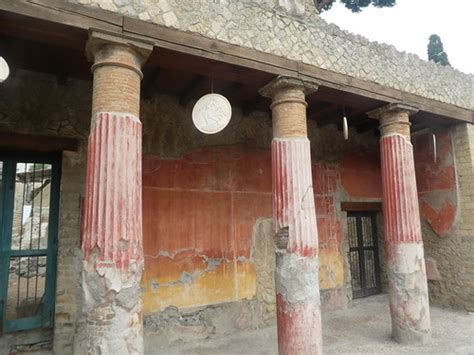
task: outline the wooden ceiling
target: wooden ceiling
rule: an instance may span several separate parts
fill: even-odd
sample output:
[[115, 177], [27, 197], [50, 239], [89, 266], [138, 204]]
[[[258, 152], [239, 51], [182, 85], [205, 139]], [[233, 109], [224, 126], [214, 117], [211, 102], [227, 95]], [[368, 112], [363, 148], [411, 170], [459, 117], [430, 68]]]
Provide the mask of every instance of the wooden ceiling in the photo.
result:
[[[181, 104], [186, 105], [192, 100], [212, 91], [227, 97], [233, 106], [240, 106], [246, 115], [255, 110], [269, 111], [270, 101], [260, 96], [257, 91], [273, 78], [274, 74], [167, 49], [156, 47], [143, 69], [142, 94], [143, 99], [147, 100], [157, 93], [163, 93], [178, 96]], [[92, 81], [90, 66], [85, 57], [84, 50], [88, 35], [85, 30], [31, 18], [26, 21], [25, 17], [0, 11], [0, 53], [11, 66], [13, 75], [17, 68], [52, 74], [56, 76], [60, 84], [68, 77]], [[376, 130], [378, 122], [367, 117], [366, 112], [382, 106], [385, 102], [327, 87], [321, 86], [318, 91], [308, 97], [308, 118], [316, 121], [320, 127], [330, 124], [335, 124], [341, 129], [343, 112], [347, 116], [350, 126], [354, 127], [360, 132]], [[412, 118], [415, 129], [445, 126], [453, 122], [445, 117], [421, 112]]]

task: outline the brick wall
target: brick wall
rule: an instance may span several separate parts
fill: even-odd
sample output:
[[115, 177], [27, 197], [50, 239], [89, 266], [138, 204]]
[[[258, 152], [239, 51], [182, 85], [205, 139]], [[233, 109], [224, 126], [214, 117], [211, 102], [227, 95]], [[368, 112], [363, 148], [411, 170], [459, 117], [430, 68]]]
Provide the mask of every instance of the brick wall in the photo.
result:
[[83, 144], [79, 152], [63, 152], [61, 181], [58, 247], [56, 289], [55, 320], [54, 333], [54, 353], [59, 354], [72, 354], [78, 323], [81, 317], [82, 294], [80, 289], [82, 261], [80, 245], [81, 201], [85, 180], [85, 153]]

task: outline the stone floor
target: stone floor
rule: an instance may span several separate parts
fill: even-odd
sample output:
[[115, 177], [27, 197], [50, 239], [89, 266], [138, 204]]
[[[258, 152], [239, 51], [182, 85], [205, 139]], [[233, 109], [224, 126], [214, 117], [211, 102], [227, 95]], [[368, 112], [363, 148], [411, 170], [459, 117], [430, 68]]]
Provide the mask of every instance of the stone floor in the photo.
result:
[[[443, 309], [436, 307], [431, 308], [432, 327], [433, 339], [430, 345], [423, 346], [401, 346], [390, 339], [391, 326], [386, 294], [371, 297], [354, 301], [350, 309], [323, 314], [323, 322], [324, 354], [331, 354], [474, 354], [474, 314]], [[230, 335], [226, 337], [198, 340], [188, 343], [179, 342], [165, 348], [159, 347], [154, 341], [153, 334], [148, 334], [145, 339], [146, 354], [248, 354], [277, 354], [276, 326], [267, 328]]]

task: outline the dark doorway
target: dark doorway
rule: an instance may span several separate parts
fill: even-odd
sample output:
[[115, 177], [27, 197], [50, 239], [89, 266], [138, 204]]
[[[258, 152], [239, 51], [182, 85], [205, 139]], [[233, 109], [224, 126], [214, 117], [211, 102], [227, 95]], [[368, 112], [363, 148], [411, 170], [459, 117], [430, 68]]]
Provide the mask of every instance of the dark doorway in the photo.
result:
[[348, 237], [350, 250], [349, 259], [351, 270], [351, 278], [353, 298], [358, 298], [373, 295], [381, 292], [380, 269], [378, 251], [376, 220], [375, 212], [348, 212]]

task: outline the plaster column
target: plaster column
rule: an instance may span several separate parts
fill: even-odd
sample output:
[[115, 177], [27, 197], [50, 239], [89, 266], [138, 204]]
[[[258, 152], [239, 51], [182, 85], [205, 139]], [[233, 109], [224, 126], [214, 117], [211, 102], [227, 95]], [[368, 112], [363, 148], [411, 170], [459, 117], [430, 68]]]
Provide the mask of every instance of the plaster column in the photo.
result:
[[87, 46], [87, 54], [93, 62], [93, 92], [91, 129], [88, 146], [87, 169], [82, 241], [83, 259], [82, 285], [84, 294], [84, 311], [86, 316], [87, 354], [143, 354], [143, 324], [140, 282], [143, 266], [142, 229], [142, 130], [139, 114], [141, 67], [152, 47], [148, 44], [92, 31]]
[[322, 343], [318, 265], [318, 239], [312, 177], [310, 150], [310, 143], [307, 137], [306, 106], [305, 95], [316, 90], [317, 86], [295, 78], [279, 77], [260, 90], [262, 95], [272, 99], [273, 138], [272, 145], [272, 183], [274, 228], [277, 236], [276, 267], [275, 275], [276, 291], [278, 335], [279, 354], [322, 354]]
[[410, 139], [410, 128], [409, 115], [418, 112], [415, 108], [401, 104], [390, 104], [367, 114], [380, 120], [381, 137], [380, 141], [382, 173], [386, 271], [389, 284], [389, 299], [392, 324], [392, 334], [395, 340], [401, 343], [424, 343], [430, 340], [430, 314], [428, 293], [418, 199], [414, 162], [413, 148]]

